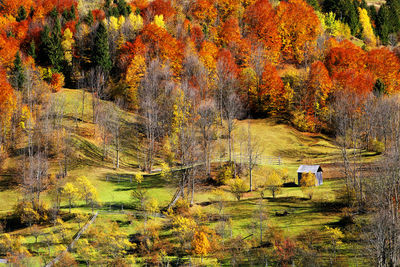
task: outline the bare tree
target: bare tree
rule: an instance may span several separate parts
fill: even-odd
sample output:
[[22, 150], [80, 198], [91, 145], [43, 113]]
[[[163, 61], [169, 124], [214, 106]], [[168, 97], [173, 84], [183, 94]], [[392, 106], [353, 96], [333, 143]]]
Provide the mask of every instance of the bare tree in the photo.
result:
[[173, 87], [173, 83], [171, 81], [171, 73], [168, 66], [162, 67], [161, 63], [157, 58], [149, 64], [145, 77], [142, 79], [142, 83], [139, 89], [139, 98], [140, 112], [144, 129], [146, 141], [145, 145], [146, 149], [144, 157], [144, 170], [150, 172], [153, 166], [156, 146], [156, 141], [163, 135], [163, 122], [168, 123], [166, 112], [171, 111], [164, 105], [168, 100], [171, 91]]
[[110, 131], [113, 137], [113, 143], [115, 151], [115, 168], [118, 169], [120, 165], [121, 140], [122, 128], [123, 122], [122, 113], [119, 109], [117, 104], [115, 104], [111, 110], [110, 115], [110, 121], [109, 128], [110, 126]]
[[248, 159], [249, 179], [250, 182], [249, 187], [249, 191], [253, 191], [253, 170], [257, 163], [261, 155], [262, 151], [262, 146], [256, 137], [252, 135], [251, 130], [250, 122], [248, 123], [247, 142], [247, 155]]
[[216, 128], [217, 112], [215, 103], [213, 100], [211, 100], [200, 102], [200, 105], [198, 109], [199, 119], [197, 123], [201, 134], [201, 143], [206, 170], [206, 175], [209, 176], [211, 171], [211, 164], [212, 142], [216, 133]]

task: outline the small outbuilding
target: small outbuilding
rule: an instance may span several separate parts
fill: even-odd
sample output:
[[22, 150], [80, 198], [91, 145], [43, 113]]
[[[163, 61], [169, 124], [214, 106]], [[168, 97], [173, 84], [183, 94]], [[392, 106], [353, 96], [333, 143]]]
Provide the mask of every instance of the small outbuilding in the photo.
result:
[[323, 184], [323, 180], [322, 173], [323, 171], [320, 165], [301, 165], [298, 169], [297, 171], [298, 175], [298, 185], [300, 185], [300, 182], [302, 178], [302, 175], [307, 173], [311, 173], [315, 175], [315, 181], [316, 181], [315, 185], [318, 186]]

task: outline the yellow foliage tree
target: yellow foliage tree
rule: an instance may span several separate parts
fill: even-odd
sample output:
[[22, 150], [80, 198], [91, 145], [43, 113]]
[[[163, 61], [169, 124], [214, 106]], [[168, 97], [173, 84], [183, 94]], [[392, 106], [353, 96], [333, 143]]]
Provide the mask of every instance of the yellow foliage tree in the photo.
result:
[[127, 91], [126, 98], [129, 104], [131, 109], [137, 109], [138, 107], [138, 96], [137, 94], [140, 83], [146, 72], [146, 68], [145, 59], [143, 56], [139, 55], [135, 55], [135, 56], [128, 67], [125, 79], [129, 87]]
[[134, 31], [138, 31], [142, 29], [143, 27], [143, 19], [139, 14], [135, 15], [133, 11], [129, 16], [128, 18], [132, 28]]
[[78, 191], [78, 190], [73, 183], [69, 182], [67, 183], [66, 183], [62, 191], [62, 195], [68, 200], [69, 204], [69, 213], [71, 213], [71, 208], [73, 200], [74, 200], [79, 196]]
[[73, 38], [73, 34], [69, 28], [65, 29], [65, 30], [63, 35], [61, 44], [64, 52], [64, 57], [68, 64], [71, 65], [72, 65], [72, 52], [73, 46], [75, 42]]
[[236, 179], [231, 179], [228, 183], [230, 192], [235, 196], [238, 201], [242, 198], [244, 193], [248, 190], [246, 183], [241, 179], [239, 178], [234, 178]]
[[[7, 258], [12, 266], [15, 266], [11, 263], [16, 263], [18, 260], [24, 257], [30, 256], [30, 254], [28, 250], [22, 245], [24, 244], [25, 240], [21, 235], [13, 236], [12, 236], [7, 233], [6, 233], [0, 237], [0, 250], [4, 251], [6, 253], [7, 257]], [[19, 266], [18, 263], [17, 266]]]
[[96, 203], [98, 196], [97, 191], [96, 189], [88, 179], [87, 177], [83, 176], [79, 177], [78, 177], [76, 181], [76, 188], [77, 186], [79, 192], [77, 193], [79, 194], [81, 198], [85, 200], [87, 205], [88, 204], [91, 203], [93, 209], [93, 205], [95, 201]]
[[274, 199], [276, 195], [277, 194], [281, 191], [281, 187], [283, 183], [283, 180], [281, 175], [276, 171], [272, 171], [267, 177], [266, 181], [265, 182], [265, 188], [267, 188], [271, 193], [273, 197]]
[[301, 189], [303, 193], [309, 197], [309, 199], [312, 199], [313, 194], [316, 183], [316, 179], [314, 174], [310, 172], [302, 174], [302, 176], [300, 182]]
[[155, 15], [154, 20], [154, 24], [161, 28], [165, 28], [165, 24], [163, 15], [162, 14], [160, 15]]
[[207, 255], [211, 248], [211, 246], [206, 234], [204, 232], [200, 231], [195, 233], [192, 243], [193, 250], [196, 255], [200, 255], [201, 257], [201, 261], [203, 260], [203, 256]]
[[361, 25], [363, 29], [362, 33], [362, 37], [367, 44], [372, 44], [370, 45], [375, 46], [376, 42], [376, 38], [373, 31], [371, 24], [370, 18], [368, 15], [368, 11], [359, 7], [358, 9], [359, 11], [359, 18]]

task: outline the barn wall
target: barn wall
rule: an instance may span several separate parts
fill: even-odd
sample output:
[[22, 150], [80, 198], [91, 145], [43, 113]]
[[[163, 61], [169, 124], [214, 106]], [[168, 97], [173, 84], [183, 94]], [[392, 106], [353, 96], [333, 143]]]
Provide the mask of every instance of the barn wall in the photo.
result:
[[317, 180], [318, 184], [318, 185], [322, 185], [323, 183], [322, 172], [317, 172], [316, 175]]

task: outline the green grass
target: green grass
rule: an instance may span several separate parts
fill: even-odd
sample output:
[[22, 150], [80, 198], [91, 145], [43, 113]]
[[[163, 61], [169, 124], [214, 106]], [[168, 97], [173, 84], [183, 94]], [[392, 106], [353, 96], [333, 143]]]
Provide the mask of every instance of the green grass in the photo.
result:
[[[132, 134], [137, 126], [137, 115], [122, 110], [124, 120], [123, 127], [123, 149], [121, 153], [121, 169], [115, 170], [111, 156], [106, 161], [102, 161], [102, 152], [101, 141], [95, 133], [92, 117], [91, 95], [87, 93], [85, 103], [83, 121], [80, 122], [82, 106], [81, 101], [82, 91], [65, 89], [55, 95], [58, 100], [64, 105], [65, 115], [62, 124], [76, 132], [72, 136], [74, 152], [70, 159], [70, 168], [68, 174], [68, 180], [84, 175], [91, 181], [98, 191], [100, 213], [96, 221], [96, 225], [106, 225], [107, 221], [111, 220], [123, 222], [122, 226], [128, 234], [134, 234], [141, 225], [141, 221], [137, 220], [131, 225], [126, 224], [127, 216], [121, 212], [122, 207], [126, 210], [132, 207], [131, 193], [134, 185], [129, 178], [139, 172], [137, 157], [137, 150], [141, 148], [140, 138]], [[287, 125], [278, 124], [272, 119], [238, 121], [234, 134], [235, 138], [235, 153], [239, 153], [240, 142], [246, 142], [245, 136], [250, 123], [252, 134], [257, 138], [262, 151], [262, 157], [282, 157], [283, 165], [269, 167], [279, 169], [288, 169], [290, 180], [295, 181], [297, 175], [296, 170], [300, 164], [322, 164], [324, 171], [324, 177], [337, 177], [337, 170], [329, 165], [340, 160], [340, 152], [331, 139], [325, 135], [302, 133]], [[335, 200], [335, 191], [342, 187], [342, 180], [334, 179], [325, 179], [323, 185], [316, 188], [313, 200], [305, 199], [300, 188], [282, 188], [282, 192], [274, 200], [268, 191], [263, 202], [268, 215], [267, 223], [271, 226], [281, 229], [287, 235], [293, 237], [311, 229], [321, 230], [324, 225], [330, 225], [336, 223], [340, 218], [340, 214], [332, 210], [319, 208], [317, 201], [328, 202]], [[253, 225], [259, 197], [258, 192], [246, 193], [242, 200], [237, 201], [227, 191], [227, 201], [223, 212], [233, 218], [233, 234], [243, 236], [253, 233]], [[165, 207], [170, 201], [176, 189], [171, 183], [162, 179], [159, 174], [144, 175], [143, 187], [147, 188], [150, 196], [156, 198], [161, 207]], [[216, 204], [201, 205], [214, 200], [213, 188], [199, 186], [196, 190], [195, 201], [195, 207], [201, 210], [205, 214], [217, 213]], [[5, 203], [0, 206], [0, 215], [11, 211], [20, 194], [15, 187], [7, 187], [6, 177], [0, 177], [0, 199], [8, 199]], [[72, 209], [72, 213], [81, 212], [91, 213], [91, 208], [85, 206], [83, 201], [77, 201]], [[376, 159], [376, 154], [364, 153], [364, 160], [369, 161]], [[50, 169], [53, 173], [59, 169], [58, 162], [52, 162]], [[68, 211], [67, 201], [63, 201], [61, 206], [64, 212]], [[285, 211], [289, 212], [287, 216], [280, 217], [275, 215]], [[31, 246], [33, 239], [27, 234], [27, 244]], [[71, 222], [71, 226], [76, 232], [78, 228], [76, 222]], [[256, 172], [255, 179], [266, 174]], [[168, 235], [170, 230], [166, 229], [160, 235]], [[223, 147], [227, 145], [226, 139], [221, 141]], [[209, 223], [209, 227], [214, 227], [217, 223]], [[43, 198], [49, 200], [45, 193]], [[161, 221], [166, 219], [156, 218]], [[227, 187], [221, 187], [224, 191]]]

